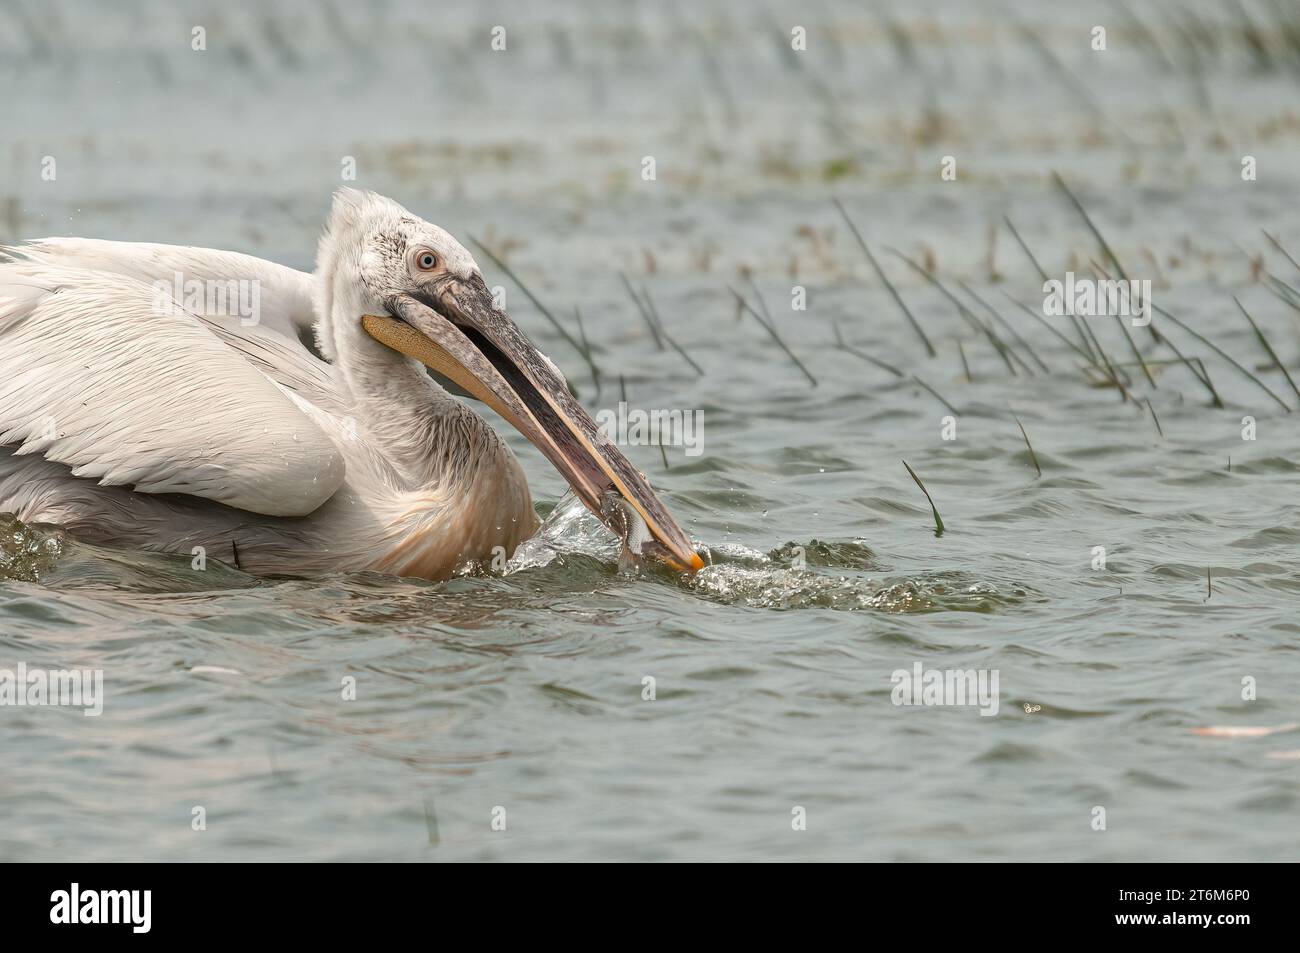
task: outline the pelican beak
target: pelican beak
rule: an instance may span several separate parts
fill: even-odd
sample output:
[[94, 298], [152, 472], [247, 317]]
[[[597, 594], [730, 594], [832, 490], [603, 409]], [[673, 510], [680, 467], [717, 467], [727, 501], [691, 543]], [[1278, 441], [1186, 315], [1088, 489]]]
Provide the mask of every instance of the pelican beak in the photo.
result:
[[[565, 478], [584, 504], [642, 556], [651, 556], [680, 571], [701, 569], [704, 563], [685, 534], [636, 469], [598, 427], [584, 408], [573, 398], [559, 373], [505, 313], [497, 309], [483, 279], [477, 272], [467, 279], [444, 275], [420, 298], [405, 294], [393, 295], [385, 304], [391, 316], [363, 315], [362, 326], [371, 337], [444, 375], [490, 406], [536, 446]], [[646, 533], [636, 532], [638, 516], [645, 526]]]

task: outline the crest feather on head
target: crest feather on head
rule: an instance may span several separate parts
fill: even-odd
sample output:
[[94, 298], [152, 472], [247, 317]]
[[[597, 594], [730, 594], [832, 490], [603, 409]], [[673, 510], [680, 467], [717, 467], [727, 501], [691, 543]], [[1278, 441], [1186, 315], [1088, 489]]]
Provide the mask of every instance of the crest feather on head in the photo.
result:
[[318, 246], [318, 271], [323, 263], [322, 259], [338, 249], [342, 240], [353, 237], [379, 221], [397, 221], [403, 218], [416, 218], [407, 209], [391, 199], [372, 191], [341, 187], [334, 192], [330, 212]]

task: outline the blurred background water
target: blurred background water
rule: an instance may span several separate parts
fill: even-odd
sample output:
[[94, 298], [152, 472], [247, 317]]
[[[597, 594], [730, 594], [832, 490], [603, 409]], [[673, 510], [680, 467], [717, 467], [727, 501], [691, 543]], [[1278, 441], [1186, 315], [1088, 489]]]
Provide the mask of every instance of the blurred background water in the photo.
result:
[[[494, 250], [572, 330], [580, 308], [601, 382], [500, 270], [479, 258], [515, 317], [570, 376], [587, 406], [702, 410], [704, 453], [626, 447], [715, 563], [692, 579], [619, 569], [612, 541], [565, 501], [562, 480], [512, 433], [548, 527], [508, 571], [435, 584], [360, 573], [319, 580], [259, 580], [219, 565], [90, 547], [47, 527], [0, 526], [0, 667], [102, 668], [105, 711], [0, 708], [0, 857], [7, 859], [1285, 860], [1296, 857], [1300, 736], [1206, 737], [1193, 729], [1299, 723], [1297, 395], [1232, 301], [1237, 295], [1287, 368], [1297, 370], [1295, 193], [1300, 173], [1300, 10], [1288, 3], [911, 2], [687, 3], [124, 3], [0, 0], [0, 242], [61, 234], [235, 248], [309, 270], [332, 188], [369, 187]], [[1052, 173], [1069, 185], [1131, 277], [1152, 281], [1156, 304], [1239, 362], [1240, 370], [1163, 314], [1152, 325], [1187, 357], [1202, 359], [1216, 394], [1142, 328], [1132, 340], [1153, 363], [1148, 382], [1114, 321], [1088, 320], [1124, 391], [1012, 300], [1042, 315], [1042, 279], [1010, 228], [1052, 277], [1112, 264]], [[923, 666], [1000, 672], [1000, 711], [891, 705], [891, 672]], [[832, 204], [839, 199], [936, 350], [931, 358]], [[655, 341], [622, 281], [649, 293], [665, 326], [703, 373]], [[948, 527], [941, 537], [903, 459], [923, 478]], [[769, 318], [815, 387], [729, 289]], [[932, 277], [994, 332], [983, 333], [930, 281]], [[1044, 319], [1082, 348], [1073, 325]]]

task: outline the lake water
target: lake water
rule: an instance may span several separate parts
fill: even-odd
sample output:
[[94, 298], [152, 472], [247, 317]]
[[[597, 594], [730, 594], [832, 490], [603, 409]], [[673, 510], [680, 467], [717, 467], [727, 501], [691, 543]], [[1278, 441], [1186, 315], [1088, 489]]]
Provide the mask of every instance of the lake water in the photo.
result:
[[[1300, 733], [1196, 733], [1206, 727], [1284, 728], [1300, 720], [1300, 433], [1299, 400], [1232, 300], [1239, 297], [1287, 368], [1299, 372], [1296, 313], [1266, 276], [1297, 286], [1300, 274], [1262, 232], [1300, 256], [1297, 51], [1271, 3], [1197, 4], [840, 2], [639, 6], [626, 13], [601, 2], [475, 4], [179, 4], [175, 10], [66, 1], [1, 8], [0, 241], [60, 234], [231, 247], [309, 269], [332, 188], [374, 187], [455, 233], [489, 243], [572, 330], [580, 308], [601, 384], [516, 287], [480, 257], [514, 316], [569, 375], [588, 408], [682, 409], [703, 415], [702, 449], [625, 447], [713, 563], [693, 578], [620, 567], [614, 541], [573, 506], [558, 475], [512, 432], [547, 527], [507, 571], [433, 583], [367, 574], [268, 580], [178, 557], [96, 549], [49, 528], [0, 522], [0, 667], [102, 669], [105, 711], [1, 707], [0, 858], [112, 860], [1291, 860], [1300, 846]], [[1155, 303], [1243, 365], [1245, 373], [1159, 312], [1151, 328], [1204, 367], [1219, 397], [1146, 328], [1130, 329], [1155, 381], [1146, 381], [1114, 319], [1085, 319], [1130, 399], [1008, 296], [1043, 317], [1042, 279], [1007, 227], [1008, 218], [1049, 276], [1110, 263], [1051, 173], [1066, 180], [1132, 278], [1151, 281]], [[998, 708], [893, 705], [893, 674], [921, 668], [997, 672]], [[832, 201], [840, 199], [937, 352], [933, 358], [867, 261]], [[704, 373], [654, 341], [619, 278], [648, 290], [667, 329]], [[916, 260], [964, 303], [1016, 351], [1014, 360], [890, 249]], [[770, 319], [814, 385], [729, 289]], [[925, 483], [947, 528], [942, 535], [904, 459]], [[1068, 318], [1042, 319], [1082, 347]]]

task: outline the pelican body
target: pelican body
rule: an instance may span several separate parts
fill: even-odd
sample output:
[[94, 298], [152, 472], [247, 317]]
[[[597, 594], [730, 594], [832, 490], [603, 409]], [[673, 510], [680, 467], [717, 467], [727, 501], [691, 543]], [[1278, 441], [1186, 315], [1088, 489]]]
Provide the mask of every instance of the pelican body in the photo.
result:
[[[383, 196], [344, 188], [335, 195], [313, 275], [243, 254], [201, 248], [69, 238], [44, 239], [4, 250], [12, 260], [0, 262], [0, 510], [26, 521], [60, 524], [77, 537], [104, 544], [221, 559], [252, 573], [308, 575], [365, 569], [442, 580], [464, 565], [509, 554], [538, 527], [528, 485], [520, 463], [487, 422], [425, 372], [431, 367], [500, 414], [552, 462], [587, 506], [613, 528], [643, 519], [649, 535], [642, 552], [683, 571], [703, 565], [688, 539], [635, 469], [571, 396], [558, 370], [494, 303], [473, 256], [449, 234]], [[230, 307], [233, 296], [250, 287], [257, 314]], [[230, 290], [224, 295], [185, 294], [189, 287]], [[312, 334], [321, 359], [301, 341]]]

